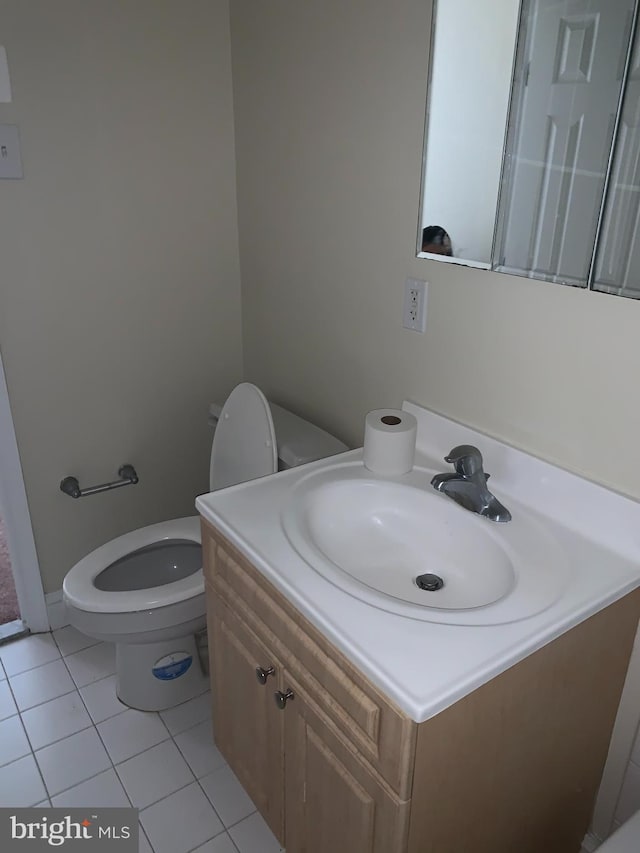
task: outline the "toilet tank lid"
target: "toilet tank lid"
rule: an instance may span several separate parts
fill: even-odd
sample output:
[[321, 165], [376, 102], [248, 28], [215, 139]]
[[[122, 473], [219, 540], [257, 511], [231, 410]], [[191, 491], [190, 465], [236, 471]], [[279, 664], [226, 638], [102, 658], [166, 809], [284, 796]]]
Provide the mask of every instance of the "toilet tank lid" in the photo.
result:
[[349, 448], [341, 441], [324, 430], [274, 403], [270, 403], [275, 432], [279, 458], [288, 467], [293, 467], [323, 458], [347, 451]]

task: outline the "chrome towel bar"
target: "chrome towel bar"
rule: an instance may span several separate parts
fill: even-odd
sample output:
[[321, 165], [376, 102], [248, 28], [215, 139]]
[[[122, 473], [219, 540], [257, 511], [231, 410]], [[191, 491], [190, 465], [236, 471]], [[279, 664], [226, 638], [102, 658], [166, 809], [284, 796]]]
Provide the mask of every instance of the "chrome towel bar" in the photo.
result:
[[133, 466], [129, 464], [124, 464], [118, 469], [118, 474], [121, 479], [106, 483], [81, 489], [77, 478], [73, 476], [68, 476], [63, 479], [60, 484], [61, 491], [73, 498], [78, 498], [121, 487], [127, 485], [133, 485], [138, 483], [138, 476]]

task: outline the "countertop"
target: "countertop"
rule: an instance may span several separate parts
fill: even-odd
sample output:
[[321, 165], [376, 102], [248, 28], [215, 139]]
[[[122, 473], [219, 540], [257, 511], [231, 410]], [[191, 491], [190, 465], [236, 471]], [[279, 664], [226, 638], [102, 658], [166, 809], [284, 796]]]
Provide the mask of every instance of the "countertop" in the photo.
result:
[[292, 549], [282, 527], [281, 512], [293, 485], [309, 473], [337, 462], [360, 462], [363, 450], [356, 450], [198, 497], [195, 504], [200, 514], [230, 540], [282, 594], [404, 712], [418, 723], [430, 718], [519, 661], [640, 585], [640, 504], [414, 404], [406, 401], [402, 407], [418, 417], [416, 464], [439, 471], [448, 470], [443, 458], [456, 444], [474, 444], [482, 450], [486, 471], [491, 472], [491, 490], [509, 507], [509, 498], [525, 505], [552, 530], [564, 553], [568, 569], [566, 586], [558, 599], [543, 611], [522, 620], [492, 625], [453, 625], [405, 618], [366, 603], [323, 578]]

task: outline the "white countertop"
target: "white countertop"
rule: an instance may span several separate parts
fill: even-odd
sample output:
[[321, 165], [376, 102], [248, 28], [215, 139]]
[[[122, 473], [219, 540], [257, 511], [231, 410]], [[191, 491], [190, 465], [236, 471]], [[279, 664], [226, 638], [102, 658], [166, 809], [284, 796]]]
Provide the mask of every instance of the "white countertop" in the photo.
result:
[[[539, 648], [640, 585], [640, 504], [408, 402], [402, 407], [418, 417], [416, 464], [444, 472], [451, 468], [442, 459], [456, 444], [473, 444], [480, 448], [491, 479], [490, 488], [508, 508], [510, 499], [526, 506], [547, 524], [564, 551], [568, 565], [568, 584], [558, 600], [542, 612], [516, 622], [475, 626], [440, 624], [396, 615], [356, 599], [357, 583], [351, 595], [329, 582], [304, 561], [290, 545], [281, 525], [281, 512], [292, 486], [303, 476], [337, 461], [360, 461], [362, 449], [198, 497], [195, 505], [202, 516], [220, 530], [307, 618], [411, 718], [418, 722], [428, 719]], [[488, 612], [500, 602], [482, 609]]]

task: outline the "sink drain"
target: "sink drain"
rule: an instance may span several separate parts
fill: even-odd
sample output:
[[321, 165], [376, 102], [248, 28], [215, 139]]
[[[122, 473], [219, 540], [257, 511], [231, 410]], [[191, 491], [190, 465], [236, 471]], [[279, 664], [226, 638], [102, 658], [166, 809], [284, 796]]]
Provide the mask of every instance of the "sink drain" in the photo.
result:
[[426, 573], [416, 577], [415, 582], [420, 589], [431, 592], [438, 591], [444, 587], [444, 581], [440, 576], [430, 573]]

